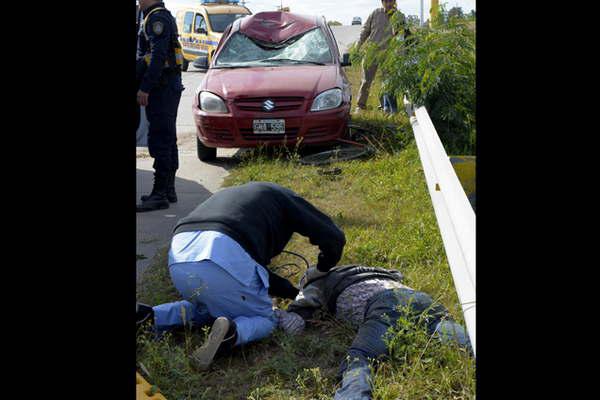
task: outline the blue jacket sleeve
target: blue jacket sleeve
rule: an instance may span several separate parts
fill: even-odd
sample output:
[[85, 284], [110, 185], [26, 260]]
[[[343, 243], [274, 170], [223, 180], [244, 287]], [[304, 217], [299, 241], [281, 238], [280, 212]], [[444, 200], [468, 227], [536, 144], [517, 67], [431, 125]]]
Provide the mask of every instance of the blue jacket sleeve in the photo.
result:
[[152, 15], [149, 20], [145, 28], [150, 40], [151, 54], [151, 59], [148, 67], [145, 73], [140, 86], [140, 90], [144, 92], [149, 93], [151, 89], [158, 85], [165, 63], [167, 59], [170, 46], [171, 31], [171, 27], [167, 19], [159, 15]]

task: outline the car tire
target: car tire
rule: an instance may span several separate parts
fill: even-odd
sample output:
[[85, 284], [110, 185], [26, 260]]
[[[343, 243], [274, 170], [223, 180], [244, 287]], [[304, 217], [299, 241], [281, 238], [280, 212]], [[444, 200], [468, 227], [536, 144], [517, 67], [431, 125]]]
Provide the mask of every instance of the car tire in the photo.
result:
[[182, 71], [185, 72], [188, 70], [189, 65], [189, 61], [188, 61], [184, 59], [183, 62], [182, 66], [181, 67]]
[[199, 160], [204, 161], [211, 161], [215, 159], [216, 158], [217, 148], [213, 148], [203, 145], [199, 138], [197, 136], [197, 153]]

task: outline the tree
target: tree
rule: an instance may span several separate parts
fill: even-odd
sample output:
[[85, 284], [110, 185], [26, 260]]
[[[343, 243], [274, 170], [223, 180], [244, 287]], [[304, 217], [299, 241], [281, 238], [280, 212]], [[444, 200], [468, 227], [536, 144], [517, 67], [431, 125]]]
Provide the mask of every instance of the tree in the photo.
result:
[[411, 26], [419, 26], [420, 24], [420, 20], [419, 16], [415, 15], [408, 15], [406, 19], [407, 20], [407, 24]]
[[[475, 85], [475, 35], [473, 29], [468, 26], [473, 23], [463, 19], [449, 18], [446, 24], [433, 28], [425, 27], [415, 30], [408, 40], [392, 40], [386, 50], [373, 56], [365, 55], [365, 62], [377, 62], [385, 79], [386, 91], [399, 98], [406, 95], [415, 106], [425, 106], [432, 120], [448, 154], [474, 154], [476, 140]], [[393, 21], [395, 27], [400, 21]]]
[[457, 18], [461, 19], [464, 18], [464, 13], [461, 7], [452, 7], [448, 12], [448, 18]]
[[328, 21], [328, 25], [333, 26], [340, 26], [343, 24], [337, 21]]

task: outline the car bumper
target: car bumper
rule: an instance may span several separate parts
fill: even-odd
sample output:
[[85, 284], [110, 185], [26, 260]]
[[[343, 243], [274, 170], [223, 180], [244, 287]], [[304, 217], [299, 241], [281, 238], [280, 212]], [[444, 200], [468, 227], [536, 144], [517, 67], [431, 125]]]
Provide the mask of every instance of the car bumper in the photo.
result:
[[[194, 103], [193, 111], [198, 137], [203, 144], [208, 147], [231, 148], [242, 148], [262, 146], [291, 145], [318, 145], [333, 142], [345, 134], [350, 116], [350, 104], [345, 104], [336, 109], [318, 112], [266, 113], [251, 113], [247, 112], [236, 114], [208, 114], [198, 109]], [[285, 119], [285, 134], [253, 134], [253, 123], [253, 119]]]

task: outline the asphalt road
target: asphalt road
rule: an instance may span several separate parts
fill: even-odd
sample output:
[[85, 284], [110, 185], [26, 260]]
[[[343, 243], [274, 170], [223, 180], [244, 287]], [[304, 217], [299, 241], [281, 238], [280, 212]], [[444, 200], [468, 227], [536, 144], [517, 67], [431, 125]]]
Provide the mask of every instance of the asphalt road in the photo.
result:
[[[195, 91], [205, 75], [191, 66], [189, 71], [183, 73], [184, 90], [178, 111], [177, 128], [180, 167], [177, 173], [175, 185], [179, 200], [168, 209], [137, 214], [137, 251], [138, 259], [136, 265], [137, 277], [148, 266], [159, 249], [168, 245], [173, 228], [177, 221], [189, 213], [199, 204], [220, 188], [224, 178], [235, 163], [233, 157], [239, 149], [218, 149], [216, 162], [206, 163], [197, 159], [195, 128], [191, 111]], [[140, 196], [151, 191], [153, 179], [152, 159], [147, 151], [143, 129], [148, 129], [144, 125], [137, 132], [138, 144], [136, 165], [137, 171], [136, 194], [136, 202], [139, 202]], [[346, 51], [350, 44], [358, 38], [361, 26], [338, 26], [332, 28], [342, 55]]]

